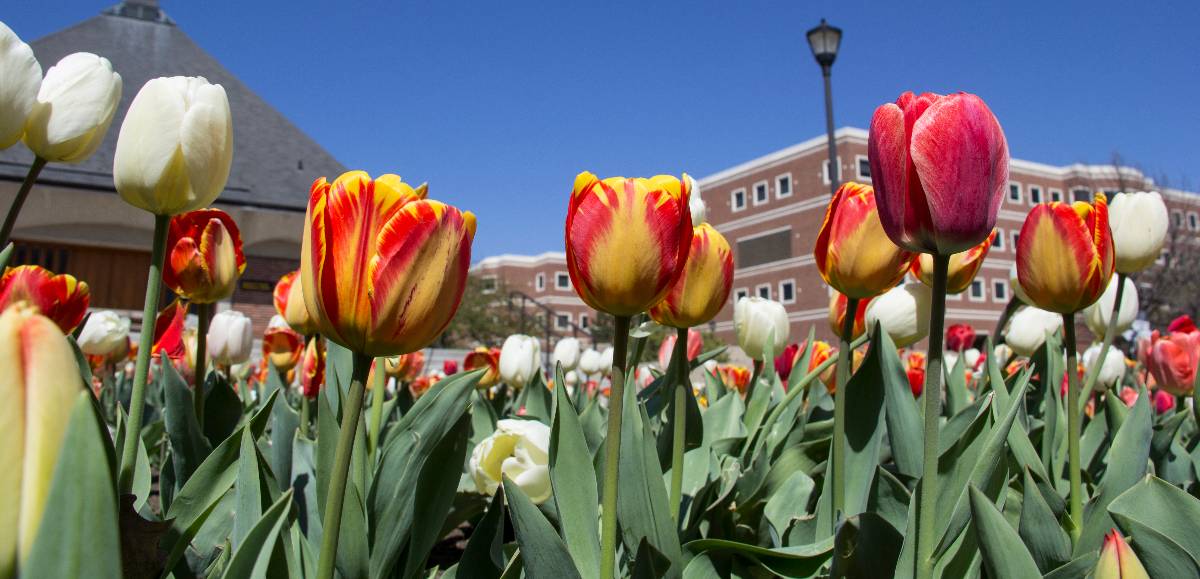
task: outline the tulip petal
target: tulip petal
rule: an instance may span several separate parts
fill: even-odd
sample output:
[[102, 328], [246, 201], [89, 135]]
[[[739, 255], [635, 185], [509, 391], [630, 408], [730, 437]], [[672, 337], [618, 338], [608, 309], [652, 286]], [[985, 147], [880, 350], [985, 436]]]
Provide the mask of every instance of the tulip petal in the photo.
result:
[[219, 85], [195, 83], [199, 86], [188, 86], [192, 93], [191, 106], [184, 114], [179, 132], [180, 144], [190, 187], [189, 192], [195, 205], [209, 205], [216, 199], [224, 188], [229, 175], [233, 153], [232, 138], [232, 120], [227, 99], [223, 87]]
[[39, 266], [28, 265], [9, 268], [0, 279], [0, 308], [5, 308], [18, 302], [24, 301], [37, 308], [40, 313], [55, 322], [65, 334], [71, 332], [83, 321], [91, 298], [88, 285], [68, 274], [55, 274]]
[[916, 235], [929, 229], [930, 218], [923, 192], [915, 195], [910, 194], [910, 182], [916, 178], [908, 152], [908, 137], [905, 111], [895, 104], [887, 103], [877, 108], [872, 118], [869, 132], [868, 155], [876, 191], [876, 198], [881, 224], [890, 239], [899, 246], [914, 251], [928, 251], [929, 241]]

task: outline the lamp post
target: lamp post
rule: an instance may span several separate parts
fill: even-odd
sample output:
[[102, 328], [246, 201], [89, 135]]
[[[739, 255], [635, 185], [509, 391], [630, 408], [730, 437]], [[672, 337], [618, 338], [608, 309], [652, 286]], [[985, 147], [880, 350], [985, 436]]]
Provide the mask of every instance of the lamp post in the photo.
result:
[[840, 167], [838, 163], [834, 135], [834, 125], [832, 107], [831, 84], [831, 67], [837, 55], [842, 35], [842, 29], [828, 25], [823, 18], [819, 25], [807, 31], [807, 39], [817, 63], [821, 66], [824, 84], [824, 88], [827, 134], [829, 159], [829, 168], [828, 173], [831, 197], [836, 194], [840, 179]]

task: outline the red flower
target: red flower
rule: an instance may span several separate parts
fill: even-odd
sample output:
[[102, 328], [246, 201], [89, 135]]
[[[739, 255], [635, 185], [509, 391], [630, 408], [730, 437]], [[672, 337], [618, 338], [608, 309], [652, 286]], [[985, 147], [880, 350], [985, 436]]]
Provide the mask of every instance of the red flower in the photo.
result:
[[[677, 333], [672, 331], [666, 335], [660, 346], [658, 355], [659, 367], [665, 371], [671, 359], [677, 339]], [[694, 360], [699, 355], [703, 345], [703, 338], [700, 332], [694, 329], [689, 329], [687, 336], [686, 354], [689, 361]]]
[[920, 352], [911, 352], [908, 357], [907, 362], [907, 375], [911, 390], [915, 398], [922, 394], [926, 376], [926, 355]]
[[302, 394], [309, 399], [315, 399], [323, 386], [325, 374], [325, 359], [326, 355], [325, 346], [322, 338], [318, 337], [310, 340], [305, 350], [301, 363], [300, 381]]
[[0, 311], [6, 310], [10, 305], [19, 302], [26, 302], [38, 310], [44, 316], [54, 322], [66, 334], [70, 334], [82, 321], [85, 315], [90, 301], [88, 285], [67, 274], [56, 275], [40, 266], [26, 265], [8, 268], [0, 279]]
[[233, 292], [246, 264], [239, 231], [233, 219], [226, 213], [218, 209], [200, 209], [171, 217], [167, 240], [168, 256], [163, 271], [163, 281], [180, 297], [196, 303], [212, 303], [229, 297]]
[[[835, 292], [830, 303], [829, 319], [830, 327], [836, 337], [841, 335], [848, 303], [848, 299], [845, 295]], [[863, 298], [858, 301], [853, 326], [852, 335], [849, 340], [856, 339], [865, 332], [865, 314], [867, 307], [873, 298]]]
[[[1196, 379], [1196, 369], [1200, 361], [1200, 331], [1193, 330], [1188, 332], [1176, 331], [1162, 337], [1157, 330], [1152, 333], [1149, 339], [1143, 339], [1139, 345], [1139, 354], [1142, 362], [1147, 367], [1157, 386], [1172, 394], [1185, 395], [1191, 393]], [[1173, 324], [1177, 328], [1189, 328], [1187, 323]]]
[[960, 352], [972, 347], [976, 338], [976, 334], [973, 328], [968, 324], [953, 324], [948, 327], [946, 333], [946, 349], [950, 351], [955, 351]]
[[1197, 327], [1191, 318], [1186, 314], [1178, 317], [1171, 322], [1170, 323], [1167, 328], [1168, 332], [1173, 333], [1175, 332], [1190, 333], [1198, 331]]
[[793, 369], [796, 358], [800, 350], [800, 344], [792, 343], [785, 347], [782, 353], [776, 357], [774, 363], [776, 371], [782, 381], [786, 383]]
[[443, 361], [443, 373], [447, 375], [447, 376], [455, 374], [458, 372], [458, 364], [456, 360], [447, 359]]
[[154, 342], [151, 351], [152, 358], [156, 358], [165, 352], [170, 359], [177, 361], [183, 359], [185, 355], [184, 332], [184, 323], [187, 313], [187, 308], [180, 299], [176, 299], [157, 315], [154, 325]]
[[467, 354], [463, 362], [463, 370], [468, 372], [482, 368], [488, 368], [481, 378], [477, 386], [479, 388], [487, 388], [492, 386], [499, 382], [500, 378], [499, 369], [500, 349], [496, 348], [490, 348], [479, 347], [472, 352]]

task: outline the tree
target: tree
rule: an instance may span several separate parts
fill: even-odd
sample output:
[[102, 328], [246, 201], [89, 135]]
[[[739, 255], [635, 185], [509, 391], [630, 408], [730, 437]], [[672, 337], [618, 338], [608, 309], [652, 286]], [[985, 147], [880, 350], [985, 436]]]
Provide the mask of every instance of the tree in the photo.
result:
[[523, 312], [519, 304], [510, 300], [507, 286], [502, 280], [469, 276], [461, 303], [455, 316], [439, 341], [443, 347], [472, 348], [478, 346], [499, 347], [509, 335], [521, 332], [523, 324], [527, 333], [532, 329], [544, 327], [545, 319], [540, 312], [530, 309]]
[[[1159, 263], [1133, 276], [1138, 285], [1140, 308], [1153, 328], [1163, 329], [1174, 318], [1185, 314], [1195, 318], [1200, 314], [1200, 292], [1196, 292], [1200, 284], [1200, 236], [1189, 230], [1186, 223], [1176, 224], [1172, 215], [1167, 239]], [[1167, 178], [1159, 178], [1158, 183], [1161, 188], [1166, 188]]]

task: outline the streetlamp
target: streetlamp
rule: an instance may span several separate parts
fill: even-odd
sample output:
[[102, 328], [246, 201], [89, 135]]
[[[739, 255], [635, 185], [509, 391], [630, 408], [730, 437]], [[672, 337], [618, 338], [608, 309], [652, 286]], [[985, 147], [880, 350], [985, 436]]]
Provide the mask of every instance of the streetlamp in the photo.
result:
[[834, 136], [834, 125], [832, 109], [831, 82], [831, 67], [837, 55], [842, 35], [842, 29], [828, 25], [823, 18], [819, 25], [807, 31], [807, 39], [813, 54], [822, 71], [824, 87], [829, 163], [828, 173], [831, 197], [836, 194], [840, 179], [840, 168], [837, 158]]

